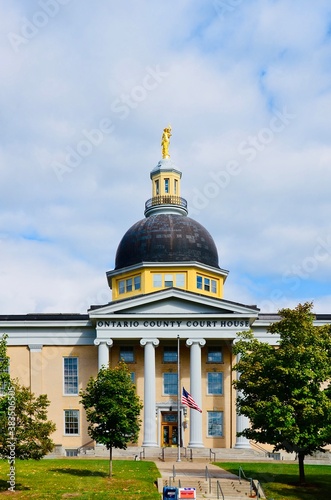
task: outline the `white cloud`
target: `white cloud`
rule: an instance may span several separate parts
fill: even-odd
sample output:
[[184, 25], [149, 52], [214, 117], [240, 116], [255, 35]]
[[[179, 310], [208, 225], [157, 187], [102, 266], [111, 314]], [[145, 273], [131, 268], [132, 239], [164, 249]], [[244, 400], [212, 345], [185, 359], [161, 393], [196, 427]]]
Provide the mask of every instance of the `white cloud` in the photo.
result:
[[[112, 268], [117, 246], [123, 234], [136, 221], [143, 218], [144, 203], [150, 196], [150, 172], [161, 157], [160, 140], [163, 127], [170, 122], [173, 127], [171, 150], [172, 158], [183, 172], [182, 195], [188, 199], [192, 215], [211, 232], [219, 249], [221, 266], [231, 271], [225, 289], [225, 297], [233, 300], [277, 307], [312, 297], [321, 312], [329, 312], [331, 303], [326, 284], [331, 278], [329, 249], [314, 267], [313, 259], [321, 238], [328, 244], [331, 210], [329, 191], [331, 150], [329, 144], [329, 119], [331, 108], [329, 53], [330, 49], [329, 22], [331, 10], [323, 1], [246, 1], [222, 14], [216, 11], [212, 2], [106, 2], [58, 2], [58, 12], [15, 52], [8, 38], [9, 31], [22, 35], [26, 21], [33, 22], [42, 4], [14, 0], [3, 2], [0, 8], [2, 23], [0, 102], [2, 113], [1, 123], [0, 176], [2, 191], [0, 202], [0, 231], [3, 256], [0, 267], [2, 313], [86, 310], [90, 302], [105, 302], [103, 295], [107, 290], [105, 272]], [[64, 174], [61, 182], [54, 172], [54, 162], [67, 162], [69, 152], [78, 151], [88, 132], [99, 129], [104, 119], [111, 121], [112, 129]], [[302, 278], [298, 287], [294, 286], [295, 266], [310, 266], [309, 278]], [[143, 87], [150, 70], [157, 74], [153, 89]], [[280, 112], [294, 116], [281, 126], [275, 120]], [[282, 291], [279, 301], [271, 298], [278, 289]], [[292, 282], [284, 282], [284, 274], [291, 272]]]

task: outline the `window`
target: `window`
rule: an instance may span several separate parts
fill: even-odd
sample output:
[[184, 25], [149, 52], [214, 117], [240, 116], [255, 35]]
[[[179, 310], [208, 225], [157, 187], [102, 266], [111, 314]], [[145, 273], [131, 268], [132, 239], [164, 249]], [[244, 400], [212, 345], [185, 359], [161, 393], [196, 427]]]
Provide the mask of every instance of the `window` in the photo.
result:
[[223, 355], [222, 350], [220, 347], [214, 346], [210, 346], [209, 348], [208, 346], [207, 363], [223, 363]]
[[131, 277], [124, 280], [120, 280], [118, 283], [118, 287], [119, 293], [120, 294], [131, 292], [134, 290], [139, 290], [141, 287], [141, 279], [140, 274], [139, 276]]
[[128, 278], [130, 279], [126, 279], [126, 292], [131, 292], [132, 290], [132, 278]]
[[176, 287], [184, 288], [185, 286], [185, 275], [183, 274], [176, 274]]
[[64, 433], [67, 435], [78, 435], [79, 433], [79, 410], [65, 410], [64, 413]]
[[122, 360], [126, 363], [134, 363], [134, 348], [131, 346], [121, 346], [120, 349], [120, 360]]
[[165, 274], [165, 285], [163, 286], [168, 287], [173, 287], [173, 275], [171, 274]]
[[208, 436], [211, 437], [223, 437], [223, 412], [217, 411], [209, 411], [208, 413], [207, 411], [208, 417]]
[[155, 191], [156, 195], [159, 195], [159, 180], [156, 180], [155, 183]]
[[166, 395], [176, 395], [178, 390], [177, 383], [177, 373], [164, 373], [163, 376], [163, 394]]
[[130, 375], [131, 381], [134, 385], [135, 383], [135, 372], [130, 372]]
[[78, 357], [64, 357], [64, 395], [78, 395]]
[[135, 276], [134, 279], [134, 290], [140, 290], [141, 288], [141, 277], [139, 276]]
[[169, 192], [169, 178], [165, 178], [164, 181], [164, 185], [165, 193], [168, 194]]
[[209, 372], [207, 375], [207, 393], [210, 395], [222, 395], [223, 393], [223, 373], [219, 372]]
[[153, 287], [161, 287], [162, 285], [162, 275], [160, 274], [154, 274], [153, 277]]
[[122, 281], [119, 281], [119, 294], [121, 294], [125, 293], [125, 284], [124, 280], [120, 280]]
[[174, 182], [174, 194], [177, 195], [178, 189], [178, 180], [175, 179]]
[[209, 278], [200, 276], [197, 276], [197, 289], [204, 290], [209, 292], [216, 293], [217, 291], [217, 284], [216, 280], [213, 280]]
[[178, 355], [177, 351], [177, 347], [167, 346], [165, 346], [163, 352], [163, 362], [166, 363], [177, 363]]

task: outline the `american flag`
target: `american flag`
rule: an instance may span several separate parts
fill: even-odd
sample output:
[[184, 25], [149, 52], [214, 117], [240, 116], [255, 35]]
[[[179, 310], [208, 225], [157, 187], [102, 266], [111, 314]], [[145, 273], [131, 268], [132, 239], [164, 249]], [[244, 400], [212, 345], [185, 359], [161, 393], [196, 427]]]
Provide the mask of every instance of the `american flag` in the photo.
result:
[[202, 411], [198, 405], [192, 397], [185, 389], [183, 386], [182, 397], [182, 404], [186, 405], [191, 408], [196, 410], [202, 413]]

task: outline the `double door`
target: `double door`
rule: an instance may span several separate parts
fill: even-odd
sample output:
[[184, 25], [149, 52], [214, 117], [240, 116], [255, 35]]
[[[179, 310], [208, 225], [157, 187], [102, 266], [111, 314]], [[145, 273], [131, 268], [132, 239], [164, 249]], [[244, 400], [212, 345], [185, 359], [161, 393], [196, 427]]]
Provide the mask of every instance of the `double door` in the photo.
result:
[[175, 424], [168, 424], [164, 423], [163, 425], [162, 423], [162, 447], [166, 447], [177, 446], [178, 442], [178, 428], [177, 423]]

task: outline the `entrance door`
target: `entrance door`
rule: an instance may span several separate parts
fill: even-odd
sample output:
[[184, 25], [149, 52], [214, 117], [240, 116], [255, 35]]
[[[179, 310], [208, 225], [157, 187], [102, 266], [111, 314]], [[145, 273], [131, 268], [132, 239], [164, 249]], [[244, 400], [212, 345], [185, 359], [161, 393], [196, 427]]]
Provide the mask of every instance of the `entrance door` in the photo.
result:
[[165, 447], [177, 446], [178, 440], [177, 412], [162, 412], [162, 419], [161, 440], [162, 446]]
[[177, 424], [162, 424], [162, 446], [164, 447], [177, 446], [177, 442], [178, 430]]

